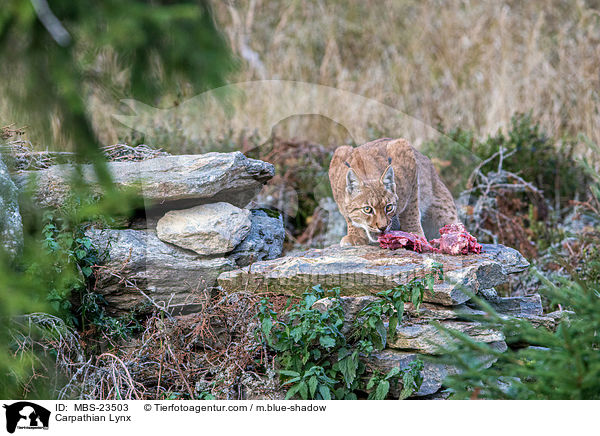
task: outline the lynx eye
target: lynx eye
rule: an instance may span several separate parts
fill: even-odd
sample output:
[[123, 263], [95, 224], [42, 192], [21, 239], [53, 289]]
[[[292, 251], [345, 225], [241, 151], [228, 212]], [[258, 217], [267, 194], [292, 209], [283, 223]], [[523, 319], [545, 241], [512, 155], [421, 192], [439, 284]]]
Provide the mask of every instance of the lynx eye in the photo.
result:
[[364, 206], [366, 207], [362, 207], [364, 208], [362, 209], [364, 213], [368, 214], [372, 214], [373, 212], [373, 208], [369, 206]]
[[386, 204], [385, 211], [387, 213], [391, 213], [394, 209], [394, 205], [392, 204], [388, 204], [387, 206]]

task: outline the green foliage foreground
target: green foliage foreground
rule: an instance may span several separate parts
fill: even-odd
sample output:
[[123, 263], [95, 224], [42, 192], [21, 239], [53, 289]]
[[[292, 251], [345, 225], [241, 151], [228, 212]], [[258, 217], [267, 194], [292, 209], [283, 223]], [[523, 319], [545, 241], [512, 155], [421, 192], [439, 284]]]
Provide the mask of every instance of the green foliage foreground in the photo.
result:
[[[423, 280], [415, 279], [409, 283], [375, 294], [378, 298], [361, 309], [348, 332], [343, 329], [344, 317], [339, 288], [327, 291], [317, 285], [304, 293], [302, 301], [290, 306], [283, 316], [278, 318], [267, 300], [263, 300], [258, 315], [264, 340], [276, 354], [284, 384], [289, 387], [286, 398], [298, 397], [302, 399], [355, 399], [367, 392], [369, 399], [386, 399], [394, 383], [400, 390], [399, 399], [406, 398], [418, 391], [423, 380], [421, 373], [423, 362], [417, 359], [404, 369], [394, 368], [385, 374], [367, 367], [366, 360], [370, 355], [385, 348], [388, 337], [395, 335], [396, 328], [404, 313], [404, 303], [411, 302], [417, 309], [421, 303], [426, 290], [432, 293], [435, 276], [442, 277], [441, 265], [434, 265], [433, 270]], [[324, 298], [329, 298], [325, 310], [314, 307], [315, 302]], [[386, 328], [384, 318], [389, 320]]]
[[[78, 313], [74, 313], [71, 303], [72, 293], [84, 293], [96, 254], [81, 233], [80, 224], [101, 217], [121, 216], [138, 204], [133, 198], [115, 190], [93, 129], [86, 97], [94, 87], [113, 93], [115, 98], [131, 97], [154, 105], [163, 93], [184, 86], [198, 91], [222, 84], [235, 63], [225, 40], [217, 29], [208, 2], [191, 0], [129, 1], [57, 0], [50, 2], [34, 2], [27, 0], [4, 0], [0, 9], [0, 69], [3, 79], [1, 91], [13, 118], [2, 122], [0, 126], [9, 124], [28, 125], [36, 138], [57, 139], [51, 145], [58, 148], [74, 147], [79, 161], [93, 163], [96, 177], [104, 189], [105, 195], [101, 202], [85, 204], [78, 208], [44, 216], [30, 197], [20, 202], [25, 234], [23, 255], [14, 262], [0, 252], [0, 398], [52, 398], [55, 394], [44, 380], [36, 390], [31, 384], [40, 375], [49, 375], [42, 366], [39, 353], [19, 349], [11, 333], [15, 317], [37, 311], [54, 311], [70, 322], [91, 320], [114, 328], [114, 322], [103, 317], [96, 300], [83, 298]], [[74, 172], [72, 187], [76, 198], [93, 199], [91, 193], [87, 192], [80, 173]], [[106, 69], [98, 67], [107, 59], [113, 59], [120, 64], [125, 76], [118, 78], [105, 73]], [[57, 124], [60, 132], [53, 132]]]
[[[503, 353], [493, 350], [489, 345], [477, 342], [465, 335], [439, 327], [443, 331], [458, 340], [458, 346], [446, 350], [440, 360], [457, 367], [460, 372], [447, 378], [444, 383], [453, 394], [452, 398], [460, 399], [471, 398], [498, 399], [600, 399], [600, 340], [597, 335], [600, 330], [600, 285], [596, 283], [564, 280], [558, 287], [540, 276], [544, 281], [545, 287], [542, 291], [552, 302], [569, 308], [571, 312], [567, 312], [555, 331], [535, 327], [528, 321], [498, 315], [490, 306], [480, 299], [474, 298], [489, 315], [478, 320], [486, 326], [498, 328], [504, 333], [509, 349]], [[492, 356], [498, 360], [488, 369], [482, 361], [481, 356]]]
[[[509, 349], [502, 354], [487, 345], [474, 341], [465, 335], [439, 327], [444, 332], [457, 340], [457, 346], [445, 349], [440, 361], [456, 366], [460, 372], [447, 378], [444, 383], [453, 394], [451, 398], [522, 399], [600, 399], [600, 281], [600, 266], [596, 249], [584, 251], [580, 268], [571, 271], [571, 277], [559, 278], [553, 283], [536, 271], [531, 272], [540, 278], [542, 286], [539, 290], [541, 295], [547, 297], [553, 307], [563, 308], [564, 312], [555, 331], [540, 327], [536, 328], [528, 321], [499, 315], [484, 301], [476, 297], [472, 297], [489, 315], [475, 318], [486, 327], [497, 328], [504, 333]], [[600, 204], [600, 176], [592, 163], [583, 161], [583, 167], [594, 181], [591, 192], [596, 204]], [[488, 369], [482, 361], [481, 356], [492, 356], [498, 360]], [[592, 150], [598, 155], [600, 148], [592, 144]]]

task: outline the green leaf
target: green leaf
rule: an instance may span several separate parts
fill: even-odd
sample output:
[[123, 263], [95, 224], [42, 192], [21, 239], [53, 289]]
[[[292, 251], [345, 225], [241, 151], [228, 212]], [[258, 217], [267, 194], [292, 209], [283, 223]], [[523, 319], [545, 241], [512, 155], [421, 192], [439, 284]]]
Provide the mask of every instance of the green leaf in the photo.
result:
[[299, 391], [301, 385], [297, 384], [293, 386], [288, 390], [288, 391], [285, 398], [287, 400], [291, 398]]
[[366, 386], [366, 389], [369, 390], [373, 388], [376, 381], [376, 380], [375, 376], [372, 376], [369, 380]]
[[353, 359], [352, 356], [348, 356], [340, 361], [339, 364], [340, 370], [344, 378], [347, 387], [350, 388], [356, 377], [358, 365], [358, 362]]
[[381, 380], [383, 381], [380, 381], [377, 387], [374, 395], [374, 399], [377, 400], [383, 400], [386, 398], [389, 391], [390, 385], [389, 381], [385, 380]]
[[283, 375], [291, 377], [297, 377], [301, 375], [299, 373], [295, 371], [285, 370], [279, 370], [279, 372], [282, 376]]
[[398, 325], [398, 316], [396, 315], [392, 315], [389, 319], [388, 332], [388, 336], [393, 339], [395, 337], [397, 325]]
[[295, 377], [287, 381], [285, 384], [287, 384], [294, 385], [292, 384], [296, 383], [302, 379], [302, 377], [298, 376], [299, 377]]
[[399, 399], [402, 400], [407, 398], [413, 393], [414, 389], [413, 383], [414, 379], [411, 373], [410, 372], [406, 372], [403, 377], [403, 382], [402, 389], [399, 396]]
[[331, 400], [330, 390], [328, 386], [324, 385], [320, 385], [319, 388], [319, 392], [323, 400]]
[[313, 376], [309, 379], [308, 384], [310, 396], [311, 398], [315, 398], [314, 397], [318, 383], [318, 380], [316, 376]]
[[316, 360], [320, 359], [322, 354], [320, 349], [316, 348], [315, 347], [312, 351], [313, 355], [313, 358]]
[[273, 322], [272, 322], [271, 318], [264, 318], [262, 322], [262, 324], [261, 328], [263, 333], [266, 338], [269, 338], [271, 330], [273, 326]]
[[386, 376], [385, 379], [389, 379], [394, 377], [398, 375], [400, 373], [400, 369], [399, 367], [395, 367], [391, 369]]
[[431, 291], [433, 289], [434, 281], [434, 276], [431, 274], [427, 274], [425, 278], [426, 285], [427, 289]]
[[344, 358], [352, 352], [347, 348], [345, 347], [341, 347], [338, 351], [338, 361], [342, 360]]
[[411, 302], [417, 310], [422, 300], [421, 290], [422, 290], [420, 286], [415, 286], [412, 290]]
[[401, 300], [397, 300], [396, 302], [395, 300], [394, 306], [396, 310], [398, 317], [398, 319], [402, 319], [404, 311], [404, 302]]
[[380, 349], [385, 348], [386, 342], [386, 337], [387, 331], [386, 333], [385, 327], [382, 321], [381, 321], [377, 323], [376, 330], [381, 340], [380, 347]]
[[306, 309], [310, 309], [312, 306], [318, 299], [315, 295], [311, 294], [307, 294], [309, 295], [306, 295], [304, 300]]
[[306, 382], [304, 381], [303, 381], [298, 384], [299, 387], [298, 392], [299, 392], [302, 399], [304, 400], [308, 399], [308, 387]]
[[319, 339], [320, 345], [328, 349], [334, 347], [336, 343], [335, 339], [330, 336], [321, 336]]

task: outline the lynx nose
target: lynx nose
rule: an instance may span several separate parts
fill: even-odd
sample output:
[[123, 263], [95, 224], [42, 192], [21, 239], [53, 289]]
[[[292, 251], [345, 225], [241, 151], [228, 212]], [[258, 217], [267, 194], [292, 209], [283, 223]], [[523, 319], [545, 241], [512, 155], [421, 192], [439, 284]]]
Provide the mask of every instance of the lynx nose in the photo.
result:
[[382, 226], [384, 227], [378, 226], [379, 231], [382, 233], [384, 233], [386, 231], [387, 227], [388, 226]]

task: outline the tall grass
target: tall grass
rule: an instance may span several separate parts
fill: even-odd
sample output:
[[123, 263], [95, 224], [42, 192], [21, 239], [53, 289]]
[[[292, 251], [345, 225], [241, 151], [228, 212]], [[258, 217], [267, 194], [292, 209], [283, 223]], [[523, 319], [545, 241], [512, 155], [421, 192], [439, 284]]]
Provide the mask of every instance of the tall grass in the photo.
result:
[[242, 55], [251, 48], [259, 57], [253, 62], [247, 62], [245, 67], [233, 80], [251, 80], [265, 77], [309, 81], [348, 90], [387, 103], [430, 125], [460, 126], [487, 134], [509, 125], [512, 113], [533, 111], [532, 115], [547, 130], [558, 136], [583, 133], [597, 143], [600, 138], [600, 2], [570, 0], [496, 1], [436, 0], [416, 1], [368, 1], [360, 0], [325, 2], [271, 2], [264, 0], [237, 1], [234, 6], [216, 3], [218, 15], [235, 50]]
[[[596, 143], [600, 141], [600, 2], [591, 0], [471, 1], [466, 0], [384, 1], [351, 0], [274, 2], [266, 0], [240, 0], [233, 2], [213, 1], [218, 22], [241, 61], [239, 69], [228, 78], [229, 83], [262, 79], [283, 79], [317, 83], [363, 95], [394, 107], [430, 126], [459, 126], [487, 135], [509, 125], [512, 113], [532, 111], [532, 117], [541, 123], [542, 128], [559, 138], [582, 133]], [[128, 97], [126, 84], [120, 82], [127, 60], [117, 59], [109, 51], [98, 54], [97, 68], [103, 69], [113, 84], [107, 88], [90, 87], [89, 101], [96, 131], [104, 142], [140, 140], [107, 114], [123, 112], [118, 99]], [[271, 94], [238, 102], [238, 113], [258, 112], [275, 104]], [[306, 138], [312, 130], [301, 117], [285, 126], [286, 135]], [[190, 96], [189, 89], [183, 87], [177, 96], [170, 95], [148, 104], [170, 106]], [[224, 130], [233, 129], [232, 138], [243, 128], [252, 130], [255, 126], [243, 125], [243, 119], [235, 118], [218, 123]], [[364, 115], [359, 121], [375, 136], [391, 134]], [[402, 137], [419, 138], [424, 135], [421, 126], [409, 123], [403, 128]], [[0, 119], [12, 122], [11, 114], [0, 101]], [[177, 152], [175, 144], [171, 144], [171, 151]]]

